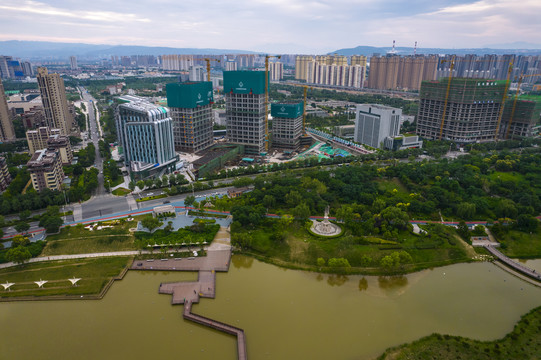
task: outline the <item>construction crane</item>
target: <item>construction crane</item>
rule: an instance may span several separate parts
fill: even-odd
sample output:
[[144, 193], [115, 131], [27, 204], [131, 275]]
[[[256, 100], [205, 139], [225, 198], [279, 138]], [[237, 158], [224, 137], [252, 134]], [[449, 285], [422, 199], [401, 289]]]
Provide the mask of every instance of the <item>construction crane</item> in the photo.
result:
[[211, 69], [210, 62], [212, 61], [221, 62], [221, 60], [220, 59], [210, 58], [205, 58], [202, 60], [206, 61], [207, 67], [207, 81], [211, 81]]
[[312, 89], [312, 87], [307, 85], [299, 85], [304, 88], [303, 107], [303, 115], [302, 132], [303, 136], [306, 135], [306, 126], [305, 128], [306, 120], [306, 109], [307, 95], [307, 91]]
[[523, 81], [525, 77], [541, 76], [541, 74], [537, 74], [525, 75], [521, 74], [519, 77], [518, 81], [517, 88], [514, 98], [511, 112], [509, 122], [507, 126], [505, 137], [505, 139], [508, 139], [509, 133], [514, 117], [514, 115], [518, 98], [520, 92], [520, 88]]
[[453, 73], [453, 71], [455, 64], [455, 55], [453, 55], [451, 59], [452, 60], [442, 60], [441, 63], [446, 62], [450, 62], [449, 75], [446, 91], [446, 95], [445, 98], [443, 111], [441, 123], [440, 127], [439, 140], [442, 140], [443, 135], [443, 131], [446, 113], [449, 95], [450, 91], [450, 87]]
[[265, 151], [268, 152], [269, 147], [269, 143], [268, 120], [268, 103], [269, 83], [269, 59], [271, 58], [275, 58], [280, 59], [282, 55], [266, 55], [265, 58]]
[[506, 79], [506, 83], [505, 88], [503, 93], [502, 102], [499, 110], [498, 119], [495, 131], [495, 136], [494, 140], [496, 141], [498, 139], [499, 131], [500, 126], [504, 108], [508, 93], [510, 84], [510, 76], [513, 70], [513, 62], [511, 61], [509, 65], [507, 74]]

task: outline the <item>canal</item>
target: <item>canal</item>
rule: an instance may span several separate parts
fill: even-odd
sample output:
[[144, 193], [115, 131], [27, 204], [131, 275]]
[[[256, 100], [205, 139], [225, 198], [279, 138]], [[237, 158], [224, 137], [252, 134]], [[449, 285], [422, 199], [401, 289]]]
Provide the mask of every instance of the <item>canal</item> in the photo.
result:
[[[246, 332], [249, 360], [266, 359], [372, 359], [391, 346], [414, 340], [434, 332], [470, 337], [482, 340], [492, 340], [503, 336], [511, 330], [522, 314], [541, 304], [541, 289], [520, 280], [490, 263], [457, 264], [396, 278], [326, 275], [283, 269], [239, 255], [233, 257], [229, 273], [217, 273], [216, 299], [204, 299], [192, 309], [196, 313], [243, 328]], [[0, 303], [0, 359], [140, 359], [174, 357], [190, 359], [236, 359], [235, 338], [182, 319], [182, 306], [170, 306], [171, 296], [158, 294], [159, 283], [197, 279], [194, 273], [130, 271], [123, 280], [115, 283], [102, 301], [67, 301]], [[527, 265], [541, 270], [541, 260], [528, 261]]]

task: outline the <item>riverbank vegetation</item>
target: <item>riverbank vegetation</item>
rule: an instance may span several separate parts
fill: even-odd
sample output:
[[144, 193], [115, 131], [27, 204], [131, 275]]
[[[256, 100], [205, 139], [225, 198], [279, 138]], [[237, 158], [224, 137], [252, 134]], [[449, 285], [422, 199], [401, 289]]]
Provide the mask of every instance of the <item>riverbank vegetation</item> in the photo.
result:
[[[319, 266], [317, 259], [322, 258], [327, 266], [330, 259], [345, 258], [351, 267], [377, 268], [381, 271], [395, 273], [468, 260], [465, 244], [457, 240], [455, 230], [441, 225], [432, 225], [424, 232], [413, 234], [409, 221], [416, 219], [435, 221], [487, 221], [495, 230], [495, 237], [503, 241], [502, 250], [510, 255], [535, 256], [541, 255], [539, 223], [535, 217], [541, 210], [541, 174], [536, 170], [541, 164], [541, 154], [534, 148], [531, 153], [516, 153], [504, 152], [488, 155], [466, 155], [454, 160], [429, 161], [400, 163], [395, 161], [364, 164], [354, 163], [347, 167], [308, 169], [300, 172], [285, 171], [280, 174], [267, 174], [251, 180], [253, 190], [236, 199], [225, 199], [215, 202], [219, 210], [229, 209], [234, 218], [232, 229], [232, 241], [237, 247], [260, 256], [313, 267]], [[321, 239], [307, 232], [308, 216], [322, 215], [327, 205], [345, 232], [337, 239]], [[265, 213], [276, 213], [281, 220], [265, 220]]]
[[[125, 268], [131, 263], [132, 258], [126, 257], [109, 257], [105, 258], [98, 258], [52, 261], [33, 263], [0, 270], [0, 283], [15, 283], [9, 291], [1, 290], [0, 298], [27, 297], [40, 297], [64, 295], [70, 296], [79, 295], [92, 295], [97, 296], [111, 279], [120, 275]], [[33, 282], [47, 279], [48, 282], [41, 289]], [[72, 285], [68, 278], [81, 278], [76, 287]]]
[[491, 341], [479, 341], [456, 336], [433, 334], [409, 344], [403, 345], [386, 350], [377, 360], [427, 359], [438, 359], [442, 360], [451, 359], [483, 360], [532, 359], [537, 359], [541, 357], [541, 306], [524, 315], [511, 332], [502, 339]]

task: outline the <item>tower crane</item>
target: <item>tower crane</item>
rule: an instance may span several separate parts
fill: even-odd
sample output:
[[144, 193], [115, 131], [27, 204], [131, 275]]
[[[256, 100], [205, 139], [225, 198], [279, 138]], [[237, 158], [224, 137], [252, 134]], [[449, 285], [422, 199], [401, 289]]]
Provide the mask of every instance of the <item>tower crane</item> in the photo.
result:
[[452, 79], [453, 71], [455, 64], [455, 55], [453, 55], [451, 59], [452, 60], [442, 60], [441, 63], [446, 62], [450, 62], [449, 72], [449, 76], [446, 90], [446, 94], [445, 98], [443, 111], [442, 118], [440, 126], [439, 140], [442, 140], [443, 132], [444, 125], [447, 107], [450, 90], [451, 81]]
[[303, 136], [306, 135], [306, 126], [305, 128], [306, 120], [306, 109], [307, 95], [307, 91], [312, 89], [312, 87], [307, 85], [299, 85], [304, 88], [303, 91], [304, 95], [303, 100], [303, 115], [302, 132]]
[[210, 63], [211, 61], [215, 61], [219, 63], [222, 61], [220, 59], [212, 58], [205, 58], [202, 60], [206, 61], [207, 67], [207, 81], [211, 81], [211, 70]]
[[515, 110], [516, 110], [516, 106], [518, 98], [520, 92], [520, 88], [523, 81], [525, 77], [541, 76], [541, 74], [537, 74], [525, 75], [521, 74], [519, 77], [518, 81], [517, 88], [514, 98], [511, 112], [510, 116], [509, 123], [506, 130], [505, 139], [508, 139], [509, 134], [512, 122], [513, 122]]
[[265, 151], [268, 152], [269, 147], [269, 143], [268, 120], [268, 104], [269, 84], [269, 59], [271, 58], [275, 58], [280, 59], [282, 55], [266, 55], [265, 58]]

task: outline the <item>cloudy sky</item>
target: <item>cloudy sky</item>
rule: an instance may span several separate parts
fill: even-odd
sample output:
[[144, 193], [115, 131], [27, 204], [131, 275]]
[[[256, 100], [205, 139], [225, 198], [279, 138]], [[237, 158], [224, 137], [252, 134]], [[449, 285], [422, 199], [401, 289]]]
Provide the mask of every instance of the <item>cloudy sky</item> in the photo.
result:
[[421, 47], [462, 48], [519, 42], [539, 43], [541, 4], [540, 0], [344, 0], [156, 0], [149, 1], [105, 0], [80, 1], [73, 0], [0, 0], [0, 40], [32, 40], [87, 43], [230, 49], [288, 53], [319, 53], [361, 45], [391, 46], [394, 39], [398, 46], [412, 46], [416, 40]]

